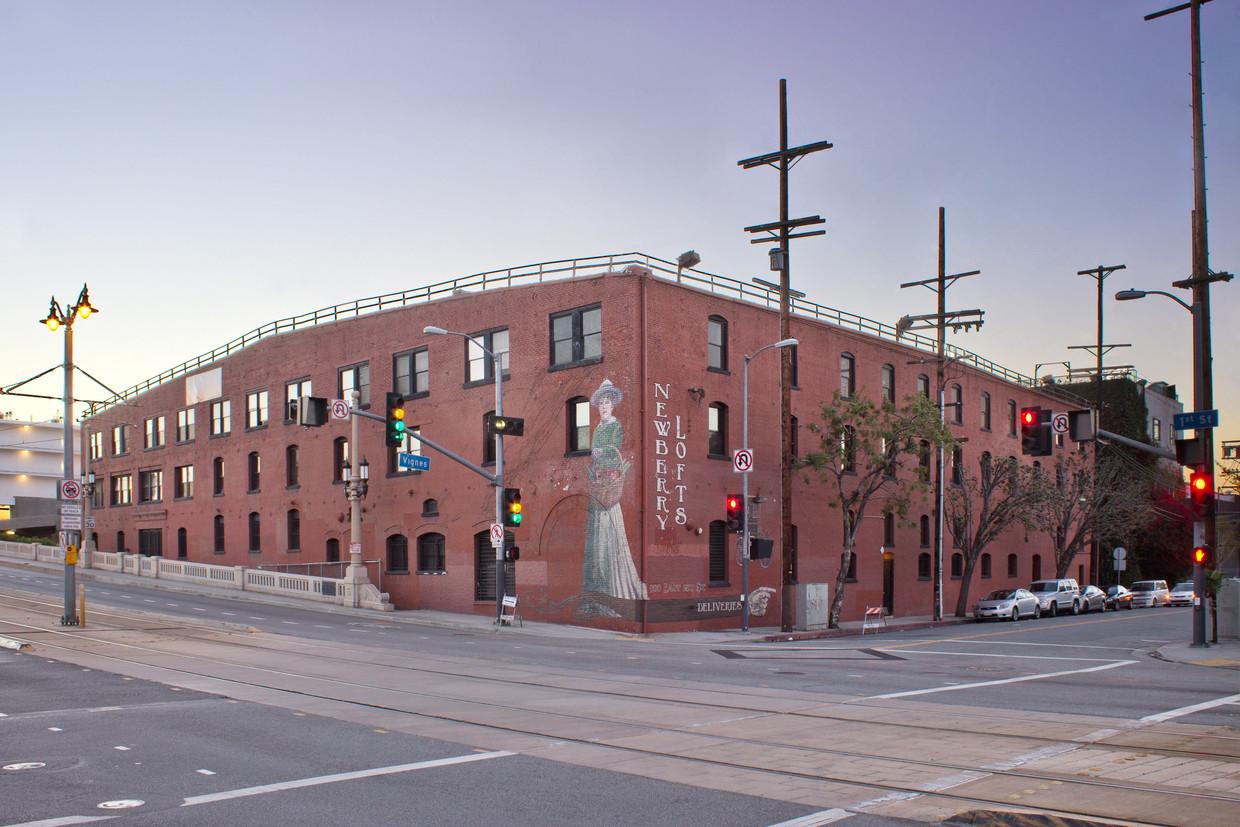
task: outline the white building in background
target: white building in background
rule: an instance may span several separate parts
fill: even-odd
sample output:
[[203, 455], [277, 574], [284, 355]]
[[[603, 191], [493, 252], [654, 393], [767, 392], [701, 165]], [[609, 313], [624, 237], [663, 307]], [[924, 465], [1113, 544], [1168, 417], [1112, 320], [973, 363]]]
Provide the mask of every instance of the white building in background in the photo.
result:
[[[0, 531], [42, 528], [46, 524], [54, 527], [59, 480], [64, 476], [64, 423], [60, 420], [37, 422], [17, 420], [8, 412], [0, 414]], [[80, 430], [74, 426], [74, 476], [81, 475]]]

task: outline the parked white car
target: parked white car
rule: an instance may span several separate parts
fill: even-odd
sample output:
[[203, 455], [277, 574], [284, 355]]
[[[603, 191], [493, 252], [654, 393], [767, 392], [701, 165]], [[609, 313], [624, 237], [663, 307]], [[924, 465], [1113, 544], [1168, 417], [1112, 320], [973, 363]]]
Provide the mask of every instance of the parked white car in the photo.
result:
[[979, 620], [991, 618], [1018, 620], [1022, 617], [1040, 618], [1041, 610], [1037, 597], [1027, 590], [1019, 588], [1015, 589], [998, 589], [990, 592], [978, 601], [974, 609], [974, 617]]
[[1132, 598], [1131, 605], [1135, 608], [1140, 608], [1169, 605], [1169, 592], [1166, 580], [1146, 580], [1136, 582], [1131, 586]]

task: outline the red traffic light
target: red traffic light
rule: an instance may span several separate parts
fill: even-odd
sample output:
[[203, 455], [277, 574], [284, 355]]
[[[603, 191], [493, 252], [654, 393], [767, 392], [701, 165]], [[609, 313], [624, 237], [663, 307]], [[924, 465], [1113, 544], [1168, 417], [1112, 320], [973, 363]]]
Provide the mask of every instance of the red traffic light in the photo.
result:
[[1197, 564], [1205, 564], [1208, 560], [1208, 553], [1206, 548], [1200, 546], [1193, 549], [1193, 562]]
[[1035, 409], [1024, 409], [1022, 412], [1022, 420], [1025, 425], [1034, 425], [1039, 424], [1037, 414]]
[[739, 509], [740, 503], [739, 497], [733, 496], [728, 496], [726, 506], [730, 510], [734, 510]]

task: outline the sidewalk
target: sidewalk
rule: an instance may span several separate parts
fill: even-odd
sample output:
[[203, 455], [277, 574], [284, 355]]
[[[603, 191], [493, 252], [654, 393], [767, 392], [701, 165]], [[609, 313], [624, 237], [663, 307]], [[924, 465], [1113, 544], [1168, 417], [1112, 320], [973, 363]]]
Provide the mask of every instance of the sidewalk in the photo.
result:
[[[921, 629], [958, 626], [972, 623], [971, 619], [948, 617], [936, 622], [929, 616], [889, 617], [884, 628], [868, 629], [862, 634], [863, 621], [844, 621], [839, 628], [784, 633], [777, 627], [751, 627], [747, 633], [738, 629], [691, 632], [662, 632], [639, 634], [530, 620], [526, 620], [515, 628], [524, 633], [550, 637], [620, 639], [627, 638], [689, 645], [750, 644], [842, 638], [879, 639], [884, 635]], [[398, 610], [384, 613], [262, 594], [166, 580], [142, 578], [94, 569], [78, 569], [77, 581], [137, 585], [164, 590], [240, 601], [314, 610], [330, 613], [370, 618], [378, 622], [395, 622], [474, 631], [500, 631], [493, 616], [460, 614], [431, 610]], [[1221, 641], [1202, 648], [1193, 648], [1189, 642], [1168, 644], [1156, 650], [1156, 656], [1166, 661], [1240, 671], [1240, 641]], [[0, 557], [0, 565], [56, 572], [63, 568], [59, 565]]]

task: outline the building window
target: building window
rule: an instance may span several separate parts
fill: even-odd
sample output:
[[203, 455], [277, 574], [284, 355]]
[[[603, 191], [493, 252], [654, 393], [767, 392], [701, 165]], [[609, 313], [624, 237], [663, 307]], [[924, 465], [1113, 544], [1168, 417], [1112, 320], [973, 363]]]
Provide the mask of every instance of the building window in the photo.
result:
[[340, 541], [336, 538], [330, 538], [326, 541], [325, 548], [325, 562], [332, 563], [336, 563], [340, 562]]
[[919, 374], [917, 381], [917, 392], [929, 400], [931, 398], [930, 383], [929, 377], [924, 374]]
[[126, 551], [124, 531], [116, 531], [116, 552], [121, 553]]
[[368, 408], [370, 404], [369, 387], [369, 368], [368, 363], [361, 363], [341, 368], [338, 373], [340, 398], [352, 405], [352, 392], [356, 389], [359, 393], [359, 406], [363, 409]]
[[963, 482], [963, 467], [962, 450], [960, 446], [953, 447], [951, 458], [951, 485], [961, 486]]
[[846, 582], [857, 582], [857, 563], [858, 555], [855, 547], [850, 554], [846, 578]]
[[112, 430], [112, 452], [114, 456], [128, 453], [128, 436], [129, 426], [125, 424], [114, 426]]
[[286, 447], [286, 487], [292, 488], [299, 487], [299, 447], [296, 445], [290, 445]]
[[855, 359], [852, 354], [847, 352], [840, 355], [840, 394], [843, 399], [851, 399], [855, 392]]
[[980, 558], [981, 578], [992, 578], [992, 558], [990, 553], [983, 553]]
[[218, 497], [224, 493], [224, 460], [221, 456], [213, 459], [213, 494]]
[[286, 422], [298, 421], [298, 409], [301, 396], [312, 396], [312, 384], [310, 379], [306, 377], [286, 383], [286, 401], [285, 418]]
[[346, 478], [345, 469], [350, 467], [349, 448], [349, 444], [347, 438], [343, 437], [337, 437], [333, 442], [333, 482], [343, 482]]
[[981, 429], [987, 431], [991, 430], [991, 398], [989, 393], [983, 392], [981, 396], [980, 415], [980, 425]]
[[962, 424], [962, 387], [958, 384], [952, 384], [949, 405], [951, 408], [951, 423], [958, 425]]
[[146, 418], [144, 425], [144, 449], [150, 449], [157, 448], [163, 446], [165, 441], [165, 417], [161, 415], [156, 417]]
[[895, 515], [891, 513], [883, 514], [884, 528], [884, 547], [893, 547], [895, 544]]
[[509, 370], [509, 330], [504, 328], [472, 334], [466, 344], [466, 384], [488, 381], [494, 382], [492, 353], [500, 357], [501, 373], [506, 375]]
[[286, 516], [288, 543], [289, 552], [300, 551], [300, 512], [296, 509], [289, 509]]
[[798, 344], [784, 348], [779, 349], [788, 354], [790, 369], [790, 375], [789, 384], [790, 388], [798, 388]]
[[422, 517], [437, 517], [439, 514], [438, 503], [437, 499], [429, 498], [424, 500], [422, 506]]
[[174, 469], [175, 476], [174, 483], [174, 498], [179, 500], [192, 498], [193, 494], [193, 465], [179, 466]]
[[1161, 439], [1161, 431], [1160, 420], [1157, 418], [1152, 418], [1151, 423], [1151, 438], [1156, 445], [1160, 443]]
[[932, 575], [931, 566], [931, 555], [925, 551], [918, 555], [918, 580], [930, 580]]
[[176, 438], [178, 443], [188, 442], [195, 439], [195, 409], [188, 408], [177, 412], [177, 429]]
[[566, 402], [567, 454], [586, 453], [590, 451], [590, 404], [587, 398], [579, 396], [571, 399]]
[[110, 499], [109, 504], [112, 506], [125, 505], [129, 505], [131, 501], [132, 480], [131, 475], [127, 474], [113, 476], [111, 479], [110, 494]]
[[1041, 556], [1037, 554], [1033, 554], [1031, 561], [1031, 581], [1036, 581], [1042, 579], [1041, 562]]
[[184, 560], [188, 558], [187, 535], [187, 529], [183, 528], [178, 528], [177, 535], [177, 559]]
[[881, 391], [883, 401], [894, 404], [896, 400], [895, 391], [895, 367], [889, 364], [884, 364], [881, 369]]
[[595, 305], [554, 314], [550, 318], [550, 366], [555, 367], [564, 367], [594, 362], [602, 359], [601, 306]]
[[250, 452], [248, 456], [248, 486], [247, 493], [259, 492], [260, 488], [261, 460], [258, 452]]
[[144, 503], [162, 501], [162, 469], [139, 471], [139, 502]]
[[1009, 400], [1007, 404], [1008, 418], [1008, 435], [1014, 438], [1017, 434], [1017, 408], [1015, 400]]
[[162, 557], [162, 529], [138, 529], [139, 547], [139, 554], [149, 557]]
[[407, 425], [405, 434], [400, 445], [388, 446], [388, 474], [415, 474], [420, 472], [411, 468], [402, 468], [399, 463], [399, 454], [408, 454], [418, 456], [422, 455], [422, 443], [412, 435], [420, 433], [420, 427]]
[[931, 447], [928, 441], [923, 440], [919, 443], [918, 456], [918, 472], [920, 481], [927, 484], [930, 480], [930, 467]]
[[445, 540], [444, 535], [437, 533], [429, 533], [419, 536], [417, 548], [417, 573], [434, 574], [446, 573]]
[[211, 403], [211, 436], [219, 436], [229, 434], [231, 427], [231, 407], [230, 400], [222, 400]]
[[726, 527], [724, 521], [715, 520], [709, 524], [708, 552], [708, 575], [709, 585], [727, 585], [727, 540]]
[[954, 579], [960, 579], [963, 575], [963, 553], [956, 552], [952, 554], [950, 564], [950, 576]]
[[711, 403], [708, 409], [708, 456], [715, 458], [727, 458], [727, 406], [722, 403]]
[[919, 544], [922, 548], [931, 546], [931, 538], [930, 517], [927, 515], [921, 515], [919, 522]]
[[214, 544], [213, 551], [217, 554], [221, 554], [225, 552], [225, 530], [224, 517], [218, 514], [214, 516]]
[[417, 350], [396, 354], [393, 358], [393, 391], [407, 398], [429, 394], [429, 353], [426, 347]]
[[101, 482], [92, 485], [91, 489], [92, 507], [99, 509], [103, 508], [104, 504], [104, 484]]
[[790, 416], [790, 452], [793, 457], [799, 457], [799, 419], [795, 416]]
[[257, 512], [251, 512], [248, 517], [249, 551], [252, 553], [261, 553], [261, 530], [260, 517]]
[[265, 427], [268, 422], [268, 391], [264, 389], [246, 394], [246, 429]]
[[727, 329], [728, 325], [725, 319], [717, 315], [713, 315], [708, 318], [708, 369], [718, 371], [728, 371]]
[[1014, 552], [1007, 555], [1007, 574], [1009, 578], [1016, 578], [1018, 575], [1018, 557]]
[[103, 434], [100, 432], [92, 432], [89, 437], [90, 457], [91, 461], [101, 460], [103, 457]]
[[491, 545], [488, 530], [474, 534], [475, 570], [475, 601], [486, 601], [494, 603], [496, 596], [496, 569], [495, 550]]
[[843, 430], [841, 437], [841, 447], [842, 471], [847, 472], [856, 472], [856, 458], [857, 454], [856, 445], [856, 437], [855, 428], [850, 425], [846, 425]]

